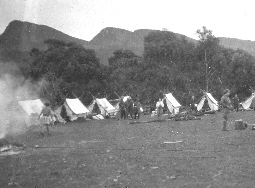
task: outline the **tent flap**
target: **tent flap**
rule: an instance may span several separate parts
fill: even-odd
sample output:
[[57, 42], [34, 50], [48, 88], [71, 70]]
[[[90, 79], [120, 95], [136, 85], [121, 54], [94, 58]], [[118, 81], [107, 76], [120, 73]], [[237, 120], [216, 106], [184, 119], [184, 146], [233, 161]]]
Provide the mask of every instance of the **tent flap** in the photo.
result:
[[204, 104], [206, 97], [204, 95], [198, 104], [197, 107], [197, 111], [200, 111], [202, 108]]
[[202, 108], [206, 99], [207, 99], [208, 103], [209, 106], [212, 111], [217, 111], [218, 109], [218, 103], [216, 99], [215, 101], [215, 98], [209, 93], [205, 93], [201, 100], [200, 101], [197, 107], [197, 109], [199, 112]]
[[250, 97], [243, 102], [242, 105], [245, 110], [249, 109], [249, 108], [251, 105], [255, 96], [255, 93], [253, 93]]

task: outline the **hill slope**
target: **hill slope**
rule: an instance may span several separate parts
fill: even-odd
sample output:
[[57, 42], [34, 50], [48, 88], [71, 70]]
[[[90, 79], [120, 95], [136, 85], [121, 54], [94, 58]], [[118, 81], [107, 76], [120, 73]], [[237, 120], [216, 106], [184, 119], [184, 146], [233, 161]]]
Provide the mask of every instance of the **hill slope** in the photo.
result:
[[227, 48], [236, 49], [241, 49], [249, 53], [254, 56], [255, 56], [255, 43], [254, 41], [246, 40], [242, 40], [233, 38], [229, 38], [219, 37], [220, 41], [220, 45], [221, 45]]
[[32, 23], [27, 22], [23, 22], [15, 20], [15, 21], [10, 22], [3, 34], [0, 37], [0, 45], [4, 45], [5, 48], [22, 51], [30, 51], [33, 47], [41, 49], [44, 47], [43, 41], [47, 39], [55, 39], [62, 40], [66, 42], [75, 42], [82, 45], [87, 42], [83, 40], [72, 37], [59, 31], [47, 26], [34, 24]]
[[3, 33], [0, 37], [0, 60], [5, 61], [26, 62], [29, 57], [28, 52], [33, 48], [43, 49], [45, 47], [43, 41], [49, 39], [55, 39], [62, 40], [66, 42], [75, 42], [82, 45], [86, 44], [88, 42], [83, 40], [72, 37], [59, 31], [47, 26], [34, 24], [33, 23], [25, 22], [15, 20], [10, 22]]
[[[95, 49], [97, 56], [100, 60], [100, 64], [108, 65], [108, 58], [112, 56], [114, 51], [118, 49], [129, 50], [133, 51], [136, 55], [142, 56], [144, 48], [143, 43], [145, 35], [146, 36], [151, 32], [156, 30], [141, 29], [133, 32], [126, 30], [112, 27], [108, 27], [100, 31], [91, 41], [87, 41], [75, 38], [61, 32], [57, 30], [47, 26], [34, 24], [32, 23], [19, 21], [15, 20], [15, 21], [10, 22], [6, 29], [2, 35], [0, 35], [0, 60], [5, 61], [25, 62], [28, 60], [29, 56], [28, 57], [29, 52], [33, 47], [41, 49], [44, 49], [43, 41], [49, 39], [56, 39], [61, 40], [67, 42], [74, 42], [82, 45], [86, 48]], [[255, 56], [255, 42], [251, 41], [228, 38], [220, 37], [220, 44], [225, 47], [235, 49], [239, 48], [246, 51]], [[178, 38], [184, 37], [190, 42], [195, 42], [196, 44], [197, 40], [192, 39], [183, 35], [175, 33]]]
[[[93, 38], [85, 47], [91, 48], [95, 50], [99, 59], [102, 64], [108, 64], [108, 58], [112, 56], [114, 51], [120, 49], [130, 50], [134, 52], [136, 55], [141, 56], [143, 55], [144, 45], [144, 37], [148, 35], [151, 31], [157, 31], [155, 30], [144, 29], [136, 30], [133, 32], [127, 30], [116, 28], [109, 27], [104, 29]], [[185, 37], [189, 42], [193, 42], [196, 43], [197, 41], [180, 34], [175, 33], [178, 38]]]

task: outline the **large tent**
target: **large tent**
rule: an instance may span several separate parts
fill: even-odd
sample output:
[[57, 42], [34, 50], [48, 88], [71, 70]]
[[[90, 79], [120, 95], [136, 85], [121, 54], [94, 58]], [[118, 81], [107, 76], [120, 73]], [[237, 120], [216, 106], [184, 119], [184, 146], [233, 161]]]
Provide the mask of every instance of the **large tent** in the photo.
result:
[[57, 108], [54, 112], [57, 117], [58, 121], [62, 122], [66, 122], [65, 121], [61, 115], [62, 110], [64, 109], [66, 110], [66, 114], [69, 118], [70, 121], [74, 121], [75, 120], [79, 118], [77, 117], [83, 117], [85, 118], [90, 112], [82, 103], [78, 98], [72, 99], [67, 98], [61, 106]]
[[251, 107], [254, 108], [255, 107], [254, 104], [255, 106], [254, 101], [255, 97], [255, 93], [252, 93], [252, 95], [242, 103], [241, 104], [245, 110], [247, 110]]
[[169, 94], [165, 94], [165, 98], [168, 109], [172, 114], [177, 114], [179, 113], [179, 109], [181, 106], [181, 104], [176, 100], [172, 94], [173, 93], [167, 93]]
[[213, 111], [217, 111], [218, 109], [218, 103], [216, 99], [215, 101], [215, 99], [210, 93], [204, 92], [204, 94], [200, 101], [199, 102], [197, 106], [197, 111], [200, 111], [204, 105], [206, 99], [208, 102], [208, 104], [212, 112]]
[[111, 105], [109, 101], [105, 98], [100, 98], [102, 99], [97, 98], [96, 97], [88, 107], [89, 111], [93, 114], [94, 113], [103, 115], [104, 117], [106, 116], [110, 116], [115, 114], [117, 110], [116, 109], [116, 108]]

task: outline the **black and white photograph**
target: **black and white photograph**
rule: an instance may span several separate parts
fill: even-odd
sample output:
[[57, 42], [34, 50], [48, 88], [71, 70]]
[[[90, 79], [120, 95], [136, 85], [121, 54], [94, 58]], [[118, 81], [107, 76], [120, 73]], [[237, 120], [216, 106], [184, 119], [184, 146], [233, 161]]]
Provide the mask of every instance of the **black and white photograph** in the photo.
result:
[[255, 121], [255, 20], [254, 2], [250, 0], [214, 0], [24, 0], [0, 0], [0, 188], [242, 188], [255, 188]]

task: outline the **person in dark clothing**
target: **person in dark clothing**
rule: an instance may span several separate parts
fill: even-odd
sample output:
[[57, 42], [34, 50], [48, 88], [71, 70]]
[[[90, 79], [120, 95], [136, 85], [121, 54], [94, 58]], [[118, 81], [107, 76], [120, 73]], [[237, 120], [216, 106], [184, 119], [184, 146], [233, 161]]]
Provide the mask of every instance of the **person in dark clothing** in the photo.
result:
[[123, 100], [123, 96], [120, 100], [119, 105], [120, 112], [121, 118], [122, 119], [126, 119], [126, 110], [125, 105]]
[[68, 122], [70, 122], [70, 120], [67, 114], [66, 108], [65, 105], [62, 105], [61, 112], [60, 114], [63, 119]]
[[128, 115], [130, 115], [131, 119], [133, 119], [134, 109], [134, 103], [132, 99], [130, 98], [128, 98], [125, 103], [126, 107], [126, 117], [128, 120]]
[[239, 110], [239, 99], [236, 93], [233, 99], [233, 103], [234, 109], [237, 113]]
[[137, 98], [134, 104], [134, 118], [135, 120], [137, 115], [139, 120], [140, 117], [141, 107], [141, 104]]
[[223, 125], [223, 129], [221, 130], [225, 131], [228, 131], [227, 127], [228, 117], [229, 114], [231, 109], [232, 109], [232, 107], [230, 99], [229, 100], [230, 91], [229, 89], [225, 89], [224, 94], [221, 98], [220, 104], [222, 105], [223, 109], [223, 119], [224, 117]]

